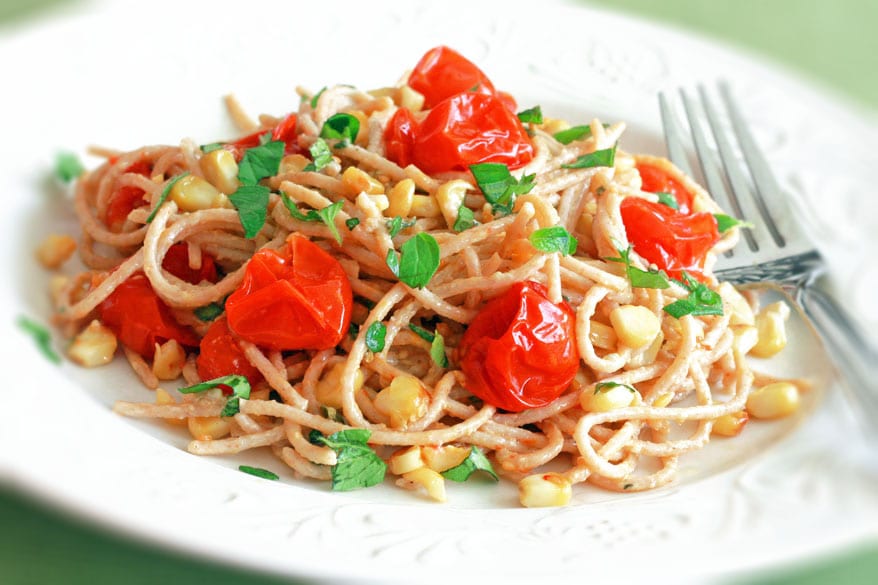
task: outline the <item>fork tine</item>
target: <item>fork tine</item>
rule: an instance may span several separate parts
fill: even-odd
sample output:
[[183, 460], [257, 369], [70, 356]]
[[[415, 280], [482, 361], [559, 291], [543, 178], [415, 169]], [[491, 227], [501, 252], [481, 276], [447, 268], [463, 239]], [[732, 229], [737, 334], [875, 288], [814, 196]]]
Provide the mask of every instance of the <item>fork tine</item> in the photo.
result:
[[[734, 184], [732, 190], [727, 189], [724, 182], [718, 165], [713, 162], [711, 150], [699, 117], [695, 103], [685, 91], [681, 90], [681, 96], [684, 103], [693, 139], [698, 157], [710, 194], [722, 207], [727, 208], [731, 207], [736, 217], [746, 219], [741, 210]], [[752, 234], [747, 230], [742, 230], [745, 240], [752, 251], [758, 251], [758, 246]]]
[[720, 93], [730, 117], [735, 133], [742, 148], [743, 154], [754, 180], [755, 189], [754, 194], [757, 205], [767, 227], [778, 246], [784, 247], [786, 243], [766, 205], [766, 199], [777, 201], [783, 199], [781, 190], [762, 152], [757, 145], [732, 97], [728, 83], [722, 81], [719, 85]]
[[659, 92], [659, 99], [661, 118], [664, 131], [669, 158], [676, 166], [688, 176], [693, 176], [692, 170], [688, 162], [685, 149], [683, 134], [675, 120], [672, 113], [664, 92]]

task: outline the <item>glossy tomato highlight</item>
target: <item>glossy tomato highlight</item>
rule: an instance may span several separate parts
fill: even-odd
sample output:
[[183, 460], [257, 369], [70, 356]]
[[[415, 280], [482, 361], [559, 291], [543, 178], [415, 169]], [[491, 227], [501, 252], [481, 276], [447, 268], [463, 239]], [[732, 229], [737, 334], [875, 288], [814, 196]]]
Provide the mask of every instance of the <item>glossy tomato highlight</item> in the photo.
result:
[[228, 327], [227, 319], [224, 314], [213, 322], [200, 342], [200, 352], [196, 360], [197, 371], [202, 380], [209, 380], [228, 375], [241, 375], [247, 378], [252, 387], [264, 378], [259, 371], [247, 359], [243, 351], [237, 343]]
[[424, 109], [432, 108], [445, 99], [460, 93], [467, 92], [495, 95], [495, 89], [491, 81], [480, 68], [456, 51], [446, 46], [440, 46], [432, 49], [423, 55], [409, 76], [408, 85], [423, 95], [425, 99]]
[[228, 298], [225, 305], [229, 326], [237, 335], [262, 347], [276, 350], [327, 349], [336, 346], [348, 331], [352, 307], [352, 293], [350, 283], [339, 262], [318, 246], [302, 236], [292, 235], [287, 240], [286, 246], [280, 250], [262, 249], [255, 254], [248, 263], [242, 283]]
[[539, 283], [528, 281], [514, 284], [506, 293], [488, 302], [471, 323], [462, 338], [458, 351], [459, 365], [466, 376], [465, 389], [486, 402], [504, 410], [515, 412], [550, 404], [568, 388], [579, 367], [579, 358], [575, 338], [575, 314], [566, 302], [555, 304], [548, 299], [545, 287]]

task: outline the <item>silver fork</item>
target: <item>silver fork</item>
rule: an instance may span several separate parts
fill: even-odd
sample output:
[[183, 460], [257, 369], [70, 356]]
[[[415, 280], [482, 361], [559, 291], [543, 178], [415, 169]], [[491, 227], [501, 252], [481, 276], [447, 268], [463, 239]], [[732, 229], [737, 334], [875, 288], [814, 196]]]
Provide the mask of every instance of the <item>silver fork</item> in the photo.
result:
[[[727, 209], [736, 217], [753, 223], [752, 229], [743, 229], [743, 241], [717, 261], [716, 277], [735, 283], [773, 282], [785, 289], [804, 310], [821, 336], [832, 360], [844, 377], [865, 432], [878, 439], [878, 353], [833, 299], [814, 285], [825, 270], [824, 260], [793, 218], [788, 196], [779, 186], [766, 159], [757, 146], [726, 84], [720, 83], [719, 92], [731, 123], [732, 133], [725, 130], [712, 100], [703, 86], [698, 88], [699, 100], [694, 99], [684, 90], [680, 91], [697, 157], [708, 190], [723, 208]], [[684, 133], [676, 123], [666, 95], [659, 94], [660, 109], [670, 159], [687, 174], [694, 177], [686, 155]], [[717, 162], [701, 117], [706, 119], [721, 162]], [[735, 153], [733, 139], [737, 142], [745, 162], [741, 163]]]

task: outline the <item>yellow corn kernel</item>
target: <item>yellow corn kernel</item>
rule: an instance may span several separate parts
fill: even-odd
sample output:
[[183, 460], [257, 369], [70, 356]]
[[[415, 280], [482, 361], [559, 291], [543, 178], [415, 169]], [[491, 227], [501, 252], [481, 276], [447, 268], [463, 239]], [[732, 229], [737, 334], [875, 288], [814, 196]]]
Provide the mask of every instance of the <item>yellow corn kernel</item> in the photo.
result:
[[396, 87], [384, 87], [366, 91], [368, 94], [376, 98], [380, 98], [389, 97], [396, 103], [399, 98], [400, 92], [400, 88]]
[[755, 325], [755, 317], [751, 305], [737, 289], [731, 284], [727, 282], [722, 282], [718, 288], [718, 292], [725, 303], [729, 306], [730, 312], [730, 325]]
[[404, 374], [393, 379], [389, 385], [378, 393], [374, 401], [374, 406], [383, 414], [389, 418], [390, 426], [394, 428], [403, 428], [408, 424], [420, 418], [426, 413], [429, 402], [429, 396], [426, 392], [417, 378]]
[[457, 219], [459, 210], [465, 199], [466, 194], [472, 187], [468, 182], [461, 180], [452, 180], [441, 184], [436, 191], [435, 198], [448, 227], [452, 228]]
[[395, 217], [408, 217], [410, 213], [412, 204], [412, 199], [414, 195], [416, 186], [412, 179], [407, 178], [400, 181], [389, 190], [388, 194], [389, 206], [387, 210], [388, 216]]
[[219, 417], [188, 417], [187, 423], [190, 434], [196, 440], [204, 441], [220, 439], [229, 434], [231, 430], [229, 423], [226, 419]]
[[421, 467], [405, 473], [402, 477], [406, 480], [423, 487], [431, 498], [437, 501], [442, 502], [446, 502], [445, 480], [440, 474], [426, 467]]
[[423, 108], [425, 100], [424, 95], [407, 85], [405, 85], [400, 88], [398, 105], [403, 108], [406, 108], [413, 112], [418, 112]]
[[93, 320], [85, 329], [78, 334], [68, 350], [69, 357], [75, 362], [85, 367], [95, 367], [107, 364], [112, 360], [117, 347], [117, 338], [110, 329], [104, 326], [97, 320]]
[[182, 346], [175, 339], [171, 339], [162, 344], [156, 343], [154, 357], [152, 367], [153, 374], [160, 380], [172, 380], [176, 379], [181, 375], [186, 359], [186, 353]]
[[664, 334], [660, 329], [658, 333], [650, 344], [634, 353], [625, 365], [625, 369], [633, 369], [646, 366], [654, 363], [656, 359], [664, 341]]
[[439, 473], [460, 465], [470, 454], [472, 448], [450, 445], [443, 446], [426, 446], [421, 449], [423, 459], [427, 467]]
[[45, 267], [49, 269], [56, 269], [69, 259], [76, 249], [77, 245], [73, 237], [66, 235], [51, 234], [39, 246], [36, 251], [37, 260]]
[[[331, 367], [329, 371], [317, 382], [315, 392], [317, 401], [321, 404], [328, 407], [339, 409], [343, 408], [342, 401], [342, 395], [341, 380], [343, 371], [345, 367], [345, 362], [338, 362]], [[364, 379], [362, 371], [358, 369], [355, 374], [354, 383], [355, 393], [363, 387]]]
[[378, 210], [383, 212], [389, 208], [389, 200], [387, 196], [383, 194], [378, 194], [374, 195], [368, 195]]
[[187, 175], [176, 182], [171, 189], [169, 196], [177, 205], [183, 211], [189, 212], [213, 208], [222, 206], [222, 193], [213, 185], [204, 179], [194, 175]]
[[610, 320], [619, 339], [623, 344], [634, 349], [640, 348], [652, 342], [660, 331], [661, 325], [659, 318], [646, 307], [637, 305], [623, 305], [614, 309], [610, 314]]
[[751, 392], [747, 399], [746, 408], [750, 415], [760, 419], [769, 419], [785, 417], [793, 413], [798, 409], [800, 402], [800, 396], [798, 388], [789, 382], [775, 382]]
[[568, 122], [562, 119], [544, 117], [541, 127], [546, 133], [554, 134], [558, 132], [569, 128], [570, 126]]
[[293, 154], [282, 157], [279, 169], [279, 174], [297, 172], [301, 172], [311, 161], [301, 154]]
[[348, 113], [353, 116], [359, 121], [359, 129], [356, 137], [354, 137], [354, 143], [361, 146], [366, 146], [368, 139], [368, 119], [365, 113], [361, 110], [353, 110]]
[[785, 322], [790, 313], [789, 307], [783, 301], [778, 301], [767, 306], [758, 313], [755, 320], [758, 331], [758, 341], [750, 353], [756, 357], [765, 358], [773, 356], [782, 350], [787, 345]]
[[380, 182], [364, 171], [355, 166], [350, 166], [342, 173], [341, 180], [346, 192], [349, 197], [355, 197], [361, 193], [372, 195], [384, 194], [384, 186]]
[[410, 213], [412, 216], [421, 217], [437, 217], [441, 215], [441, 211], [437, 202], [431, 195], [413, 195]]
[[712, 433], [720, 436], [731, 437], [739, 435], [749, 419], [748, 414], [746, 410], [741, 410], [736, 412], [721, 416], [715, 419], [712, 429]]
[[745, 355], [751, 351], [758, 342], [759, 338], [758, 330], [755, 326], [749, 325], [737, 325], [731, 326], [734, 336], [734, 342], [735, 346], [741, 353]]
[[590, 324], [589, 339], [594, 346], [602, 349], [613, 350], [617, 347], [618, 338], [614, 329], [610, 326], [591, 319]]
[[[155, 390], [155, 403], [158, 405], [172, 405], [177, 404], [176, 399], [168, 392], [160, 387]], [[179, 426], [186, 425], [187, 423], [186, 419], [168, 418], [163, 420], [169, 424]]]
[[396, 475], [402, 475], [424, 466], [424, 462], [421, 456], [421, 448], [417, 445], [396, 451], [388, 460], [388, 468], [390, 472]]
[[221, 148], [205, 154], [199, 161], [199, 166], [206, 179], [221, 192], [227, 194], [232, 194], [237, 190], [239, 183], [237, 178], [239, 169], [234, 156], [231, 152]]
[[559, 473], [545, 473], [531, 475], [524, 478], [519, 482], [519, 498], [522, 505], [529, 508], [540, 507], [556, 507], [568, 505], [572, 495], [572, 487], [570, 481]]
[[580, 396], [580, 403], [583, 409], [589, 412], [608, 412], [620, 408], [628, 407], [640, 397], [638, 393], [632, 391], [626, 386], [618, 385], [620, 386], [604, 386], [599, 389], [595, 390], [590, 386], [585, 388]]
[[672, 402], [675, 397], [675, 392], [669, 391], [658, 396], [653, 402], [653, 406], [660, 408], [663, 408], [667, 406]]

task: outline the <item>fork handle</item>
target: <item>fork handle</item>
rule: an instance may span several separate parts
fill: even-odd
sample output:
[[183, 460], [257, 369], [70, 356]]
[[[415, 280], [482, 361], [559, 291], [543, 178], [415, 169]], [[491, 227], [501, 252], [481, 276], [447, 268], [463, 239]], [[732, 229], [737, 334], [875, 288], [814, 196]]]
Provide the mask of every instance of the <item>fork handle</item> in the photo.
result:
[[864, 337], [849, 315], [828, 295], [819, 288], [809, 283], [798, 288], [798, 301], [820, 334], [839, 372], [843, 376], [856, 409], [860, 411], [855, 413], [865, 432], [874, 438], [878, 438], [878, 372], [878, 353], [868, 340]]

